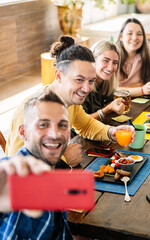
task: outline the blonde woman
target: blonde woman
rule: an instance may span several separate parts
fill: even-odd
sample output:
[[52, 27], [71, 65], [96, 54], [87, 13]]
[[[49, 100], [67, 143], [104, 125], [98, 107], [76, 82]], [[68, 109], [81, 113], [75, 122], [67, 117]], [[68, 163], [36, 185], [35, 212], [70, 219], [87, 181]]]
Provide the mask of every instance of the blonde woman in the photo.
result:
[[115, 44], [108, 41], [99, 41], [93, 45], [91, 49], [93, 53], [95, 59], [96, 65], [96, 72], [97, 78], [95, 82], [95, 91], [93, 91], [87, 96], [83, 105], [84, 110], [94, 118], [98, 120], [104, 120], [105, 116], [109, 113], [113, 111], [119, 114], [122, 114], [125, 108], [124, 101], [121, 97], [113, 101], [113, 93], [116, 88], [117, 88], [119, 76], [118, 78], [119, 71], [120, 59], [120, 54], [118, 48]]

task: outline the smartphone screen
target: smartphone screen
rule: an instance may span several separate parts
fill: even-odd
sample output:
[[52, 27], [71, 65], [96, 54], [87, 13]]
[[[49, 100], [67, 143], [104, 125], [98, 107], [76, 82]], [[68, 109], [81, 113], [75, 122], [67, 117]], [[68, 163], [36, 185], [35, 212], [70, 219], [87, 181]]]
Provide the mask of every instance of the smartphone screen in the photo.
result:
[[91, 146], [93, 147], [88, 148], [86, 151], [86, 153], [93, 154], [100, 156], [106, 156], [107, 157], [113, 154], [113, 150], [107, 150], [103, 148], [95, 147]]

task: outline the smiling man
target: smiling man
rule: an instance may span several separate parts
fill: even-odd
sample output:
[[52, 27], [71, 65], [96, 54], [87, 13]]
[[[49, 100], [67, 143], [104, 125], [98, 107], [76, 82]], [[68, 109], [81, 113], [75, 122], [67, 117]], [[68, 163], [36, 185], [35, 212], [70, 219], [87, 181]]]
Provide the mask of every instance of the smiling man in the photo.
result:
[[0, 213], [1, 211], [0, 220], [0, 239], [7, 240], [12, 240], [16, 239], [21, 240], [25, 239], [62, 240], [71, 240], [73, 239], [68, 226], [65, 212], [57, 212], [57, 213], [46, 211], [46, 212], [26, 210], [13, 212], [11, 208], [8, 193], [6, 175], [4, 174], [17, 174], [20, 176], [25, 176], [31, 173], [31, 172], [38, 175], [46, 171], [51, 171], [52, 168], [59, 164], [61, 155], [62, 155], [66, 148], [70, 133], [67, 108], [64, 102], [54, 93], [48, 90], [43, 91], [28, 101], [25, 106], [24, 115], [24, 123], [19, 128], [19, 132], [24, 141], [24, 146], [19, 150], [17, 154], [12, 157], [8, 157], [1, 159], [0, 164]]
[[[60, 157], [64, 152], [66, 148], [70, 133], [69, 129], [68, 114], [66, 107], [64, 105], [60, 105], [60, 103], [56, 102], [42, 101], [41, 99], [37, 104], [37, 99], [33, 97], [33, 101], [32, 98], [29, 103], [26, 103], [24, 111], [24, 123], [19, 127], [20, 137], [24, 140], [24, 144], [27, 149], [36, 157], [41, 159], [52, 166], [55, 166], [57, 162]], [[50, 95], [52, 94], [50, 91]], [[47, 90], [49, 93], [48, 89]]]

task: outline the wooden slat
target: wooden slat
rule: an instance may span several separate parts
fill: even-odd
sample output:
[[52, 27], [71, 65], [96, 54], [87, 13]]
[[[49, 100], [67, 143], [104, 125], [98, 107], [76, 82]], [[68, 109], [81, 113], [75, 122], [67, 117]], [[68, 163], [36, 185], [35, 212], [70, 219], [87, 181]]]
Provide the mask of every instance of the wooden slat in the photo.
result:
[[35, 1], [21, 3], [4, 6], [0, 6], [0, 65], [0, 85], [22, 75], [34, 70], [35, 69], [40, 66], [40, 56], [42, 52], [49, 51], [50, 44], [57, 39], [60, 34], [60, 30], [58, 20], [56, 17], [57, 15], [57, 8], [48, 0], [39, 0]]

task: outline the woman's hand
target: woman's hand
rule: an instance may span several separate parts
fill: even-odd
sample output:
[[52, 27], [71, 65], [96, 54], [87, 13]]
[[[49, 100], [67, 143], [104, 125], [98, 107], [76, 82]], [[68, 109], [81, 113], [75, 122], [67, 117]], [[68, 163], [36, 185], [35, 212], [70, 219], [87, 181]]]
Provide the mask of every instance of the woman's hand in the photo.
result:
[[142, 87], [143, 89], [144, 96], [145, 95], [149, 95], [150, 93], [150, 82], [148, 82]]
[[123, 114], [123, 113], [125, 109], [125, 104], [123, 103], [126, 101], [122, 98], [118, 98], [114, 100], [110, 103], [110, 109], [111, 107], [112, 111], [116, 112], [118, 114]]

